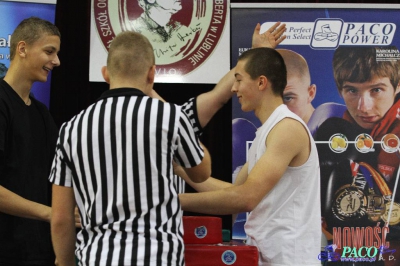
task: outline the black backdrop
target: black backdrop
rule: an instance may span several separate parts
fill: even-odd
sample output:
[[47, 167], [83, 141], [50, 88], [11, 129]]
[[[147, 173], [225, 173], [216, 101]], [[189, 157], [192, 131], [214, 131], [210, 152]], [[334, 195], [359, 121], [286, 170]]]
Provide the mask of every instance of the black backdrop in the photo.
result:
[[[90, 22], [91, 0], [57, 0], [55, 23], [61, 31], [61, 49], [59, 55], [61, 62], [61, 66], [55, 69], [52, 74], [50, 105], [50, 111], [58, 126], [72, 117], [91, 104], [99, 97], [101, 93], [108, 89], [108, 85], [104, 82], [89, 82]], [[212, 176], [231, 182], [231, 166], [232, 162], [231, 153], [231, 124], [232, 118], [230, 101], [214, 116], [204, 130], [202, 141], [209, 150], [212, 158]], [[182, 84], [156, 83], [154, 89], [166, 100], [174, 103], [181, 104], [191, 97], [213, 89], [214, 84]], [[394, 3], [400, 1], [260, 1], [245, 1], [231, 0], [230, 3], [272, 3], [276, 2], [287, 3]], [[223, 229], [231, 229], [231, 216], [221, 216], [223, 220]], [[193, 213], [185, 213], [185, 215], [200, 215]], [[191, 188], [187, 186], [187, 191], [194, 192]]]

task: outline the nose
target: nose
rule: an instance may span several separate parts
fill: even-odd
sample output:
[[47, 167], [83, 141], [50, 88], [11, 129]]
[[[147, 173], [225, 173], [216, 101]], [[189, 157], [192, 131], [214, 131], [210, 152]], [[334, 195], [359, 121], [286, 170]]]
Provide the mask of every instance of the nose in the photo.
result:
[[231, 92], [236, 93], [238, 91], [236, 87], [236, 82], [235, 82], [231, 89]]
[[368, 95], [361, 95], [358, 102], [358, 110], [360, 110], [362, 112], [366, 112], [372, 109], [373, 103], [373, 102], [372, 98]]
[[55, 66], [60, 66], [61, 63], [60, 62], [58, 55], [55, 55], [55, 57], [52, 61], [52, 64]]

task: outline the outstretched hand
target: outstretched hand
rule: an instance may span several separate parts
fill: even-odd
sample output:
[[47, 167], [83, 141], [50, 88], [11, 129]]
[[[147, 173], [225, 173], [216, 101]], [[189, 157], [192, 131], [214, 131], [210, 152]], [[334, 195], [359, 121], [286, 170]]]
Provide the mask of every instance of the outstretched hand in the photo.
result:
[[259, 22], [257, 24], [254, 31], [252, 39], [252, 48], [267, 47], [275, 49], [285, 38], [286, 40], [286, 35], [283, 35], [286, 30], [286, 24], [281, 24], [281, 22], [277, 22], [265, 32], [261, 34], [260, 35], [260, 30], [261, 26]]

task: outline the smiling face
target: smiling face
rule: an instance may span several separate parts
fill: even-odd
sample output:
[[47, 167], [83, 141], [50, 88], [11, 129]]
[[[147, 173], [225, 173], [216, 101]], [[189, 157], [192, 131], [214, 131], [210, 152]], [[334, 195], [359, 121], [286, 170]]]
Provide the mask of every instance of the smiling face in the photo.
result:
[[60, 49], [60, 38], [55, 35], [49, 35], [45, 34], [32, 44], [27, 44], [24, 42], [20, 42], [19, 46], [19, 50], [23, 59], [24, 65], [27, 76], [32, 82], [38, 81], [43, 82], [47, 82], [47, 77], [51, 70], [55, 67], [60, 65], [60, 61], [58, 57], [58, 53]]
[[244, 112], [253, 111], [257, 102], [257, 98], [259, 98], [258, 91], [258, 79], [253, 80], [250, 76], [245, 70], [246, 62], [248, 60], [239, 60], [235, 68], [235, 82], [231, 90], [232, 92], [236, 93], [240, 104], [241, 104], [241, 108]]
[[379, 77], [375, 76], [370, 79], [372, 80], [362, 83], [344, 82], [341, 90], [341, 94], [344, 100], [350, 114], [360, 127], [367, 129], [372, 129], [383, 117], [391, 107], [393, 105], [396, 94], [398, 92], [398, 88], [394, 88], [388, 77]]

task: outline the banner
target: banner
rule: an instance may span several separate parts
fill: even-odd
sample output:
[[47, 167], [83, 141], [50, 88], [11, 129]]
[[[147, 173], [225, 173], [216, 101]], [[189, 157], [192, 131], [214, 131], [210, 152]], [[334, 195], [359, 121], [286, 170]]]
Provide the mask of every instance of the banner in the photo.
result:
[[146, 36], [152, 44], [156, 60], [156, 75], [155, 82], [184, 83], [217, 83], [222, 76], [229, 71], [229, 1], [225, 0], [159, 1], [135, 0], [110, 1], [106, 0], [92, 0], [90, 55], [90, 70], [89, 77], [90, 81], [99, 82], [104, 81], [101, 74], [101, 67], [106, 65], [108, 47], [115, 36], [122, 31], [134, 31], [139, 32]]
[[[9, 58], [10, 54], [9, 50], [10, 48], [10, 41], [11, 35], [19, 23], [24, 19], [33, 16], [39, 17], [54, 23], [55, 17], [56, 0], [45, 0], [27, 1], [21, 0], [23, 1], [0, 1], [0, 25], [1, 23], [0, 31], [0, 78], [4, 77], [9, 67], [10, 62]], [[32, 87], [31, 92], [34, 96], [37, 99], [43, 103], [49, 108], [50, 96], [51, 75], [49, 75], [47, 80], [45, 83], [35, 82]]]
[[[399, 86], [400, 76], [400, 51], [400, 33], [396, 25], [400, 25], [400, 5], [379, 5], [327, 4], [232, 4], [232, 66], [236, 65], [239, 55], [251, 47], [251, 39], [256, 23], [262, 23], [261, 33], [278, 21], [287, 24], [286, 39], [277, 48], [291, 51], [303, 57], [307, 62], [311, 78], [308, 82], [308, 90], [297, 91], [296, 84], [300, 84], [301, 77], [297, 77], [294, 83], [288, 67], [288, 83], [291, 87], [285, 89], [284, 101], [290, 109], [304, 119], [316, 141], [320, 160], [321, 172], [321, 192], [323, 244], [325, 248], [319, 255], [320, 261], [371, 262], [394, 261], [400, 259], [400, 195], [398, 186], [400, 157], [399, 153], [400, 115]], [[260, 123], [253, 113], [243, 113], [236, 97], [234, 96], [232, 129], [233, 139], [233, 178], [246, 160], [246, 153]], [[246, 216], [242, 214], [233, 229], [233, 238], [246, 238], [243, 228]], [[311, 105], [306, 102], [300, 106], [295, 103], [303, 98], [311, 99]], [[311, 112], [307, 117], [306, 112]]]
[[20, 2], [33, 3], [50, 4], [56, 4], [57, 0], [4, 0], [2, 1], [16, 2]]

